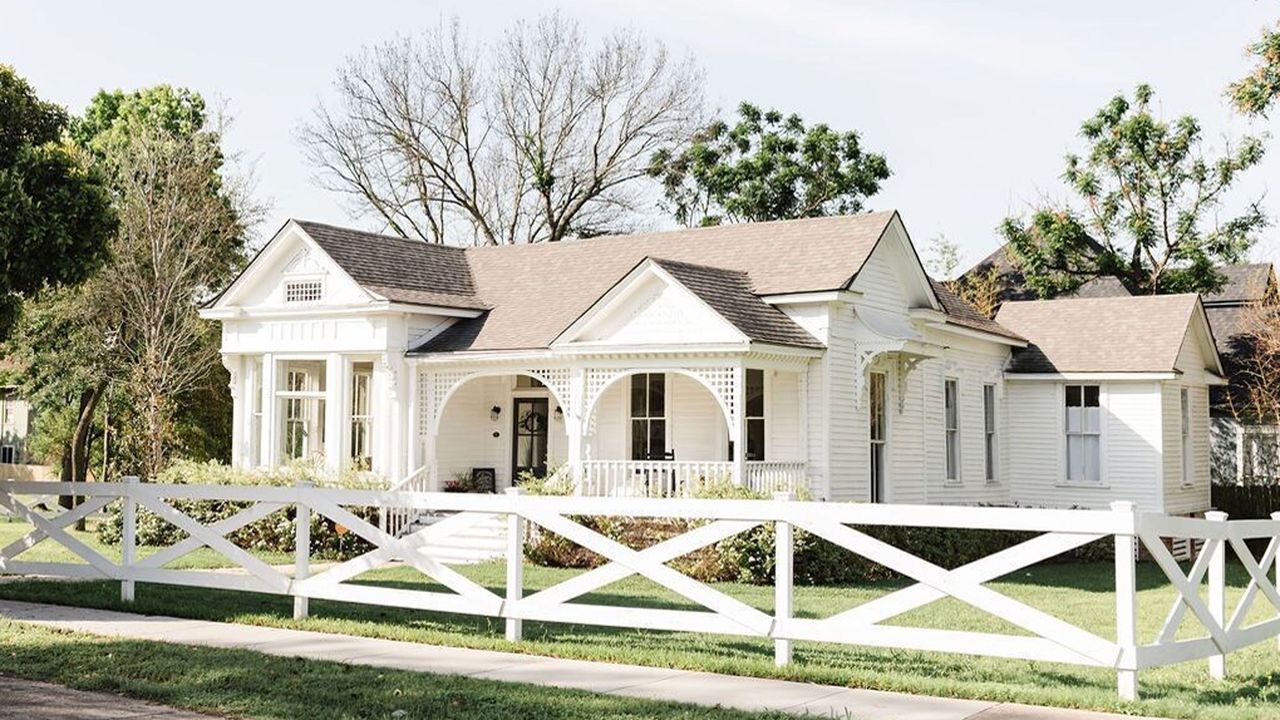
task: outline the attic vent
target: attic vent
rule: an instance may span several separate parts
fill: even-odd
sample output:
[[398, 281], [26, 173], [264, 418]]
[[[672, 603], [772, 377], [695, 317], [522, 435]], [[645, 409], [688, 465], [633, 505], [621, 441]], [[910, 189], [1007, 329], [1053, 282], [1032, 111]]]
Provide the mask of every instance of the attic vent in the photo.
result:
[[286, 303], [293, 303], [312, 302], [320, 300], [322, 296], [322, 282], [318, 280], [306, 280], [285, 282], [284, 297]]

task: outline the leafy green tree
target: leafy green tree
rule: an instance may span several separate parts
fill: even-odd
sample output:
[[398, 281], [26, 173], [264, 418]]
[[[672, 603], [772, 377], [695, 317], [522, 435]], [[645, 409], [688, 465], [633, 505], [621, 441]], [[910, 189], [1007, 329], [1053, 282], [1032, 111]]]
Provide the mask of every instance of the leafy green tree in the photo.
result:
[[1243, 172], [1256, 165], [1263, 157], [1263, 144], [1247, 136], [1215, 157], [1207, 157], [1201, 145], [1201, 128], [1196, 119], [1186, 114], [1169, 124], [1153, 116], [1149, 107], [1154, 91], [1142, 84], [1131, 99], [1119, 94], [1082, 125], [1081, 133], [1089, 147], [1085, 155], [1068, 154], [1063, 178], [1079, 202], [1044, 202], [1032, 209], [1029, 218], [1007, 217], [999, 227], [1031, 288], [1047, 298], [1067, 292], [1097, 276], [1115, 276], [1137, 293], [1213, 292], [1225, 281], [1216, 266], [1242, 261], [1268, 219], [1256, 201], [1234, 216], [1222, 216], [1224, 196]]
[[0, 64], [0, 341], [11, 332], [23, 296], [39, 291], [45, 285], [79, 284], [105, 260], [107, 241], [115, 227], [109, 197], [101, 178], [92, 172], [74, 146], [65, 140], [68, 117], [60, 106], [39, 100], [31, 86], [10, 67]]
[[787, 219], [856, 213], [863, 210], [865, 200], [876, 193], [890, 172], [884, 156], [864, 151], [857, 131], [837, 131], [822, 123], [808, 127], [799, 115], [766, 110], [744, 101], [738, 108], [738, 119], [732, 124], [718, 119], [696, 133], [689, 147], [682, 151], [660, 150], [651, 157], [650, 174], [662, 183], [668, 210], [683, 224], [690, 226]]
[[1264, 115], [1280, 95], [1280, 23], [1273, 28], [1265, 29], [1260, 39], [1248, 46], [1247, 51], [1255, 59], [1255, 66], [1251, 74], [1228, 86], [1228, 94], [1236, 108], [1243, 113], [1253, 115]]

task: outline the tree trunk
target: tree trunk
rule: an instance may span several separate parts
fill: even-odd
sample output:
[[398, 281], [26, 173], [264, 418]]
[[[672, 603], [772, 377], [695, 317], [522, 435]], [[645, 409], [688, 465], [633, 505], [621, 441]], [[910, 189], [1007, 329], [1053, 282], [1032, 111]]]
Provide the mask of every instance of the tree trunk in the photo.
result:
[[[86, 482], [89, 463], [89, 436], [95, 411], [105, 389], [105, 383], [100, 383], [81, 393], [76, 425], [63, 454], [61, 476], [63, 481], [72, 482]], [[69, 510], [79, 504], [81, 498], [69, 495], [60, 497], [60, 504]], [[84, 530], [84, 521], [82, 520], [75, 525], [77, 530]]]

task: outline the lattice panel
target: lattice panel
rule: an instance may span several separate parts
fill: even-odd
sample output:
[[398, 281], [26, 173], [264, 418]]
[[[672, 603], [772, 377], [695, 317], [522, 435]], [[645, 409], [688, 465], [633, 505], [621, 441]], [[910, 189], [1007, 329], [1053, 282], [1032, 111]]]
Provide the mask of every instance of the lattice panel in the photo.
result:
[[[737, 407], [735, 377], [738, 369], [730, 365], [716, 367], [682, 368], [678, 371], [688, 374], [703, 383], [713, 394], [731, 420], [731, 424], [737, 420]], [[590, 367], [586, 372], [586, 397], [584, 410], [591, 411], [606, 388], [619, 378], [635, 374], [651, 372], [672, 372], [672, 369], [651, 368], [603, 369]], [[594, 427], [594, 412], [588, 421]]]
[[691, 369], [690, 373], [697, 377], [710, 389], [717, 399], [721, 403], [732, 423], [736, 423], [739, 417], [738, 412], [737, 392], [736, 381], [737, 368], [730, 366], [724, 367], [702, 368]]
[[433, 402], [429, 405], [424, 404], [424, 408], [430, 407], [433, 414], [427, 427], [433, 427], [437, 426], [445, 404], [446, 399], [452, 390], [475, 375], [474, 371], [464, 370], [442, 370], [432, 373], [430, 396]]
[[571, 371], [567, 368], [526, 369], [519, 372], [535, 377], [546, 385], [552, 392], [566, 414], [575, 414], [578, 409], [576, 405], [577, 399], [573, 397], [571, 389]]

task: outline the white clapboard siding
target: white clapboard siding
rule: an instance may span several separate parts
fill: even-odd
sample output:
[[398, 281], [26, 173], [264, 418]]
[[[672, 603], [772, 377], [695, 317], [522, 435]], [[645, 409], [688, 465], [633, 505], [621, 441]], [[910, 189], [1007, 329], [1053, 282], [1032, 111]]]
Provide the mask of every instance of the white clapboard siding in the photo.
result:
[[867, 424], [865, 405], [855, 397], [853, 340], [854, 336], [854, 307], [848, 303], [833, 304], [829, 330], [831, 343], [825, 356], [827, 412], [827, 470], [832, 500], [863, 500], [869, 497], [869, 486], [867, 482], [867, 452], [866, 448]]
[[807, 452], [800, 446], [803, 437], [800, 396], [800, 373], [785, 371], [766, 371], [768, 375], [769, 397], [766, 406], [766, 458], [770, 460], [787, 461], [803, 461]]

